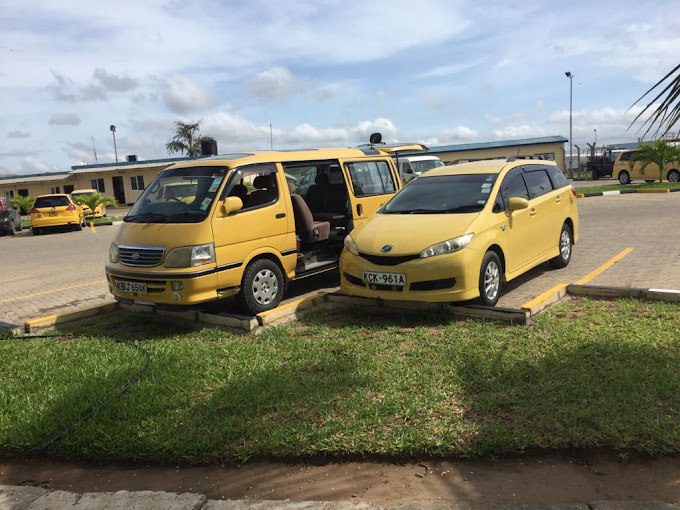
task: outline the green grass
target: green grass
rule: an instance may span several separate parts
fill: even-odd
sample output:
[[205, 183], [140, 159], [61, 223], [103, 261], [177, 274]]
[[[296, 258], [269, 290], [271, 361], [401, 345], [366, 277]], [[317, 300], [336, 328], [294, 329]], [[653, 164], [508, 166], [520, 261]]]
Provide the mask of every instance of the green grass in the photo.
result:
[[149, 371], [129, 393], [74, 430], [51, 449], [50, 454], [92, 460], [179, 462], [242, 461], [252, 457], [301, 457], [318, 455], [459, 456], [496, 456], [532, 448], [603, 447], [657, 454], [680, 451], [680, 325], [678, 304], [582, 300], [554, 306], [526, 328], [479, 321], [456, 321], [441, 315], [382, 314], [358, 309], [314, 312], [298, 322], [265, 330], [260, 336], [239, 336], [218, 329], [184, 330], [157, 317], [115, 314], [93, 322], [61, 328], [79, 335], [76, 340], [56, 339], [5, 340], [0, 342], [0, 455], [24, 454], [74, 421], [77, 417], [125, 384], [142, 366], [145, 358], [131, 346], [112, 342], [117, 337], [137, 339], [153, 356]]
[[[99, 218], [85, 218], [88, 225], [93, 222], [96, 225], [102, 223], [109, 223], [112, 221], [118, 221], [122, 220], [123, 216], [117, 216], [113, 217], [109, 217]], [[27, 229], [31, 228], [31, 224], [30, 220], [22, 219], [21, 224], [23, 229]]]
[[602, 185], [597, 185], [575, 189], [577, 193], [587, 193], [608, 191], [621, 190], [646, 189], [680, 189], [680, 183], [661, 182], [660, 184], [658, 181], [651, 183], [641, 183], [625, 185], [618, 184]]

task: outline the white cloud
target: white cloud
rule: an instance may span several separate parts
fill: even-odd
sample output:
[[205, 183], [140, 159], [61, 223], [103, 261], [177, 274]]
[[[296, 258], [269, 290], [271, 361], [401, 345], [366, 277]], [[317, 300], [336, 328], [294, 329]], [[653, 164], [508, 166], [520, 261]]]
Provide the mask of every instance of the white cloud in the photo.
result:
[[41, 173], [58, 171], [58, 168], [50, 166], [41, 160], [33, 156], [29, 156], [21, 159], [19, 165], [20, 173], [26, 174], [31, 173]]
[[13, 138], [17, 139], [24, 138], [28, 138], [32, 135], [28, 132], [20, 131], [18, 130], [14, 130], [16, 131], [11, 131], [7, 133], [7, 138]]
[[122, 77], [107, 73], [105, 69], [101, 68], [97, 68], [94, 72], [93, 76], [106, 90], [118, 92], [126, 92], [134, 89], [138, 86], [138, 82], [135, 80], [126, 76]]
[[446, 129], [442, 131], [441, 138], [447, 141], [447, 143], [475, 140], [479, 138], [479, 133], [476, 131], [465, 126], [458, 126], [451, 129]]
[[215, 94], [194, 80], [186, 76], [180, 75], [176, 75], [168, 82], [163, 85], [163, 89], [161, 94], [164, 102], [168, 109], [173, 112], [183, 114], [193, 111], [209, 109], [217, 105], [217, 98]]
[[295, 78], [289, 70], [284, 67], [274, 67], [259, 73], [253, 78], [246, 83], [246, 89], [253, 95], [272, 100], [278, 100], [296, 94], [303, 92], [308, 86], [303, 81]]
[[524, 124], [525, 125], [513, 126], [508, 126], [502, 129], [493, 130], [493, 135], [495, 140], [516, 139], [539, 137], [554, 135], [554, 133], [545, 128]]
[[49, 125], [70, 126], [75, 126], [80, 125], [81, 121], [80, 117], [76, 114], [72, 113], [56, 113], [52, 114], [49, 120]]
[[484, 58], [472, 62], [442, 66], [436, 67], [418, 75], [417, 78], [423, 79], [432, 78], [437, 78], [449, 76], [478, 66], [484, 63], [488, 59]]

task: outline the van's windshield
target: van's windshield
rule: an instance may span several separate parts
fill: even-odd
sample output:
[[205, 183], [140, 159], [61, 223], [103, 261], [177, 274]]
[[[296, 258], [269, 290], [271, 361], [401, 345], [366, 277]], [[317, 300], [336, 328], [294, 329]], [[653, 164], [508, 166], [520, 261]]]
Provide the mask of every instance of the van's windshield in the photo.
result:
[[412, 181], [394, 196], [378, 213], [382, 214], [459, 214], [479, 212], [483, 209], [489, 197], [497, 174], [459, 174], [430, 177], [419, 177]]
[[228, 171], [225, 167], [208, 166], [171, 169], [162, 172], [147, 188], [123, 220], [127, 222], [154, 223], [196, 223], [202, 221], [208, 215], [215, 198], [221, 187]]
[[420, 173], [425, 172], [432, 169], [444, 166], [443, 162], [440, 160], [423, 160], [419, 161], [411, 161], [411, 164], [415, 172]]

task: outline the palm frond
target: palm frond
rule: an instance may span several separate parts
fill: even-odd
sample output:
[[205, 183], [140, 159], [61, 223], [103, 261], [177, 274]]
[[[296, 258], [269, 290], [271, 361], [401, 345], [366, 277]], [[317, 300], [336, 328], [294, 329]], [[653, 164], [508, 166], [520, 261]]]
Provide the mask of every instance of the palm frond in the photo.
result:
[[[647, 135], [656, 126], [654, 133], [654, 137], [665, 135], [680, 119], [680, 63], [666, 75], [656, 83], [632, 104], [628, 111], [656, 89], [663, 86], [662, 90], [644, 107], [630, 124], [629, 129], [646, 113], [655, 105], [660, 98], [665, 95], [661, 102], [653, 111], [649, 112], [649, 116], [645, 122], [639, 127], [638, 132], [646, 127], [642, 137]], [[662, 85], [668, 78], [672, 78], [670, 82], [664, 86]], [[672, 76], [677, 73], [675, 77]]]

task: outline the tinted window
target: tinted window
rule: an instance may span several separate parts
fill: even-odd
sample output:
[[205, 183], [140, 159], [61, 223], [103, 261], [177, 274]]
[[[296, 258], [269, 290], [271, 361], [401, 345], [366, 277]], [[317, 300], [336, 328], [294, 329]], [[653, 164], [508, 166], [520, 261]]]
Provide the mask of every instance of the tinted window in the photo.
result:
[[632, 152], [625, 152], [621, 154], [620, 161], [629, 161], [634, 153], [634, 151], [630, 151]]
[[526, 172], [524, 175], [531, 199], [536, 198], [549, 192], [552, 191], [552, 184], [545, 170], [534, 170], [536, 171]]
[[553, 184], [553, 189], [558, 189], [569, 185], [569, 181], [559, 169], [558, 167], [548, 166], [546, 168], [551, 179]]
[[40, 197], [36, 199], [34, 206], [35, 208], [52, 207], [58, 207], [71, 205], [69, 199], [65, 196], [55, 196], [53, 197]]
[[365, 162], [349, 163], [348, 167], [354, 190], [354, 195], [358, 197], [387, 194], [396, 192], [396, 187], [392, 175], [386, 162], [381, 161], [375, 162]]
[[501, 189], [503, 196], [505, 206], [507, 209], [507, 202], [509, 198], [514, 197], [524, 198], [528, 200], [529, 196], [526, 184], [522, 176], [523, 172], [521, 168], [515, 168], [508, 173], [504, 179]]

